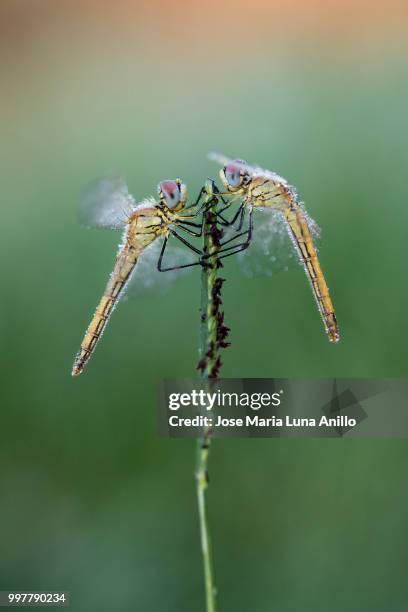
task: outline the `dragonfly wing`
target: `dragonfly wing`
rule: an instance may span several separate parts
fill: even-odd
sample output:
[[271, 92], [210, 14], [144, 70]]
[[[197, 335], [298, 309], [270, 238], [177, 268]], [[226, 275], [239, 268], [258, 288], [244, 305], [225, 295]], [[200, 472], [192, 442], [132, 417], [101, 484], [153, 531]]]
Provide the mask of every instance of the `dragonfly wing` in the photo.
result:
[[119, 177], [106, 177], [95, 180], [86, 187], [81, 195], [81, 200], [79, 217], [82, 225], [86, 227], [94, 227], [116, 229], [122, 228], [135, 207], [135, 200], [129, 193], [127, 186], [123, 179]]
[[[244, 274], [248, 276], [254, 276], [258, 275], [271, 276], [275, 273], [287, 270], [300, 261], [289, 234], [287, 223], [283, 215], [279, 210], [256, 208], [253, 212], [254, 227], [252, 240], [249, 248], [237, 254], [239, 265]], [[314, 240], [318, 240], [319, 233], [317, 224], [311, 220], [311, 230]], [[235, 230], [228, 228], [223, 239], [228, 239], [233, 237]], [[247, 229], [244, 222], [243, 230]], [[238, 238], [237, 242], [243, 239]]]
[[[164, 238], [160, 236], [142, 252], [131, 278], [126, 289], [125, 299], [140, 295], [149, 292], [161, 294], [165, 293], [176, 280], [185, 275], [199, 266], [188, 267], [183, 269], [172, 270], [163, 272], [159, 271], [157, 267]], [[167, 244], [163, 262], [164, 267], [173, 267], [196, 262], [199, 257], [180, 244], [179, 247], [177, 241], [174, 237], [170, 236]]]
[[214, 161], [222, 166], [226, 166], [233, 160], [221, 153], [215, 152], [211, 152], [209, 153], [208, 154], [208, 158], [212, 161]]

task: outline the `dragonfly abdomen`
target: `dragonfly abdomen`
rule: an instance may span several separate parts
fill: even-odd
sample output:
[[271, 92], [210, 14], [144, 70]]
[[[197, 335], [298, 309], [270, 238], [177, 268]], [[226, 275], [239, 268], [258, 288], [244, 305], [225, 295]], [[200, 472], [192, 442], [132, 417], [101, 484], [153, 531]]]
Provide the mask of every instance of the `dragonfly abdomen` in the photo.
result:
[[75, 358], [72, 373], [73, 376], [79, 375], [92, 354], [106, 326], [110, 316], [120, 296], [124, 289], [137, 262], [139, 252], [131, 248], [126, 248], [119, 253], [116, 261], [115, 266], [104, 292], [86, 332], [78, 352]]
[[292, 202], [284, 211], [285, 217], [289, 226], [292, 238], [311, 284], [313, 293], [317, 303], [318, 308], [323, 320], [328, 337], [331, 342], [337, 342], [339, 339], [339, 330], [333, 304], [329, 292], [314, 246], [312, 236], [304, 213], [301, 207], [296, 203]]

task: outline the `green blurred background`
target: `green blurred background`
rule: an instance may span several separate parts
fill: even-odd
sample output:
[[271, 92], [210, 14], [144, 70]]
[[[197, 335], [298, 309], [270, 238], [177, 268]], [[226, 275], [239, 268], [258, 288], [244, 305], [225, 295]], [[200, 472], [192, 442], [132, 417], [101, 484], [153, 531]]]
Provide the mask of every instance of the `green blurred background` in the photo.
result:
[[[114, 232], [85, 231], [77, 223], [78, 193], [91, 179], [115, 171], [123, 174], [138, 197], [152, 194], [161, 178], [181, 176], [195, 195], [206, 176], [215, 176], [218, 169], [205, 159], [208, 150], [220, 150], [276, 170], [296, 185], [309, 210], [324, 230], [320, 252], [343, 334], [339, 346], [329, 345], [301, 267], [269, 277], [243, 277], [236, 261], [226, 260], [224, 303], [232, 344], [224, 356], [224, 377], [406, 377], [406, 330], [407, 120], [406, 3], [293, 3], [261, 2], [193, 3], [6, 0], [0, 6], [1, 117], [0, 122], [1, 261], [3, 285], [1, 309], [0, 539], [2, 543], [0, 589], [70, 590], [73, 611], [135, 610], [164, 612], [205, 609], [194, 485], [194, 440], [160, 440], [155, 427], [157, 385], [162, 377], [195, 377], [199, 318], [199, 272], [181, 278], [164, 296], [151, 292], [120, 304], [83, 377], [71, 379], [72, 360], [110, 272], [119, 236]], [[405, 440], [215, 440], [211, 458], [210, 508], [220, 611], [405, 611], [407, 596], [407, 446]]]

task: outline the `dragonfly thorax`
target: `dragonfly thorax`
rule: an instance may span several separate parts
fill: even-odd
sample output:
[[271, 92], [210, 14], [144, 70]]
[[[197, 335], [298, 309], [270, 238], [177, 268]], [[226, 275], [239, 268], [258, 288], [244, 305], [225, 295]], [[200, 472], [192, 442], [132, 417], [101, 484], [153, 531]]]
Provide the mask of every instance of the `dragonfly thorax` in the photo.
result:
[[247, 186], [245, 195], [248, 201], [250, 201], [253, 206], [266, 207], [271, 206], [275, 208], [280, 208], [281, 205], [287, 206], [294, 199], [289, 189], [287, 184], [273, 179], [258, 176], [252, 178], [251, 183]]

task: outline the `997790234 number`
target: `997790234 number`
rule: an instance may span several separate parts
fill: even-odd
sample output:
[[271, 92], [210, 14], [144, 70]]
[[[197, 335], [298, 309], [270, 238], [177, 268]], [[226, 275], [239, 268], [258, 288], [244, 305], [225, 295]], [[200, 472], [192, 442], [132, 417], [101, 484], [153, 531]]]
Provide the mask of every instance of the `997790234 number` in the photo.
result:
[[64, 592], [27, 592], [5, 591], [0, 591], [0, 606], [68, 606], [68, 594]]

